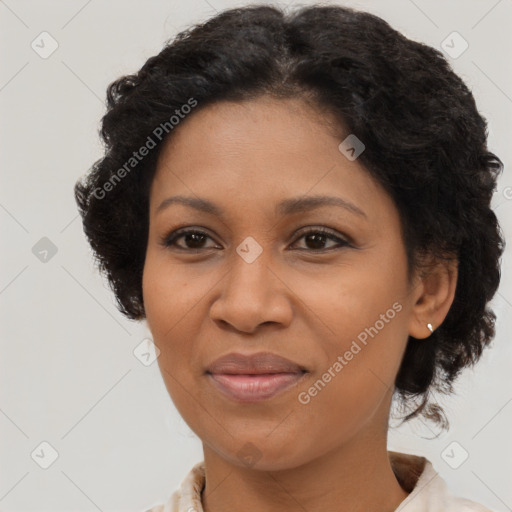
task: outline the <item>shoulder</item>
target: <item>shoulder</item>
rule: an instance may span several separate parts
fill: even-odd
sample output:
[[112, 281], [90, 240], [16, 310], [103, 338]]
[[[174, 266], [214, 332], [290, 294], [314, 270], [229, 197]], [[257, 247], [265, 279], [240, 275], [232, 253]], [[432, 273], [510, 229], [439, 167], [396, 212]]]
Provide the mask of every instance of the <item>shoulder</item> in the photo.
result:
[[451, 493], [445, 481], [433, 467], [430, 462], [427, 462], [426, 473], [428, 479], [432, 480], [432, 485], [427, 489], [426, 496], [429, 507], [425, 510], [434, 510], [439, 509], [445, 512], [496, 512], [477, 502]]
[[201, 501], [201, 492], [205, 483], [205, 476], [204, 461], [200, 461], [194, 465], [187, 474], [179, 487], [173, 491], [166, 503], [155, 505], [143, 512], [203, 512]]
[[180, 489], [176, 489], [171, 495], [166, 503], [154, 505], [150, 508], [147, 509], [143, 512], [181, 512], [183, 508], [181, 505], [180, 500], [181, 496]]
[[154, 505], [150, 508], [147, 509], [143, 512], [181, 512], [181, 509], [179, 505], [179, 490], [175, 490], [170, 497], [166, 503]]
[[435, 469], [430, 461], [424, 457], [420, 457], [409, 454], [390, 452], [390, 459], [397, 478], [403, 487], [407, 489], [410, 493], [406, 499], [402, 502], [395, 512], [436, 512], [441, 510], [445, 512], [496, 512], [477, 502], [452, 494], [445, 481]]
[[497, 512], [490, 509], [479, 503], [460, 497], [455, 496], [451, 496], [449, 501], [447, 504], [446, 512]]

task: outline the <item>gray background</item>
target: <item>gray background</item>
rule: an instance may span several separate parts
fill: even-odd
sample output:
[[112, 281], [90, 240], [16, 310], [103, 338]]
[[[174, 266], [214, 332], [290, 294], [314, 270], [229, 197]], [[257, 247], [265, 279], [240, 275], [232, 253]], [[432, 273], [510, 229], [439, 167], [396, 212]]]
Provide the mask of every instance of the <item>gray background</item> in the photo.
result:
[[[146, 367], [132, 352], [149, 334], [145, 324], [128, 321], [116, 310], [112, 293], [94, 268], [92, 256], [83, 234], [72, 192], [74, 183], [102, 153], [97, 133], [107, 85], [120, 75], [134, 72], [178, 31], [225, 8], [248, 3], [217, 0], [162, 1], [108, 0], [0, 0], [0, 67], [1, 163], [0, 219], [2, 247], [0, 282], [0, 511], [138, 511], [166, 500], [195, 462], [203, 459], [200, 442], [177, 414], [167, 394], [156, 363]], [[389, 449], [426, 455], [454, 492], [501, 511], [512, 510], [511, 465], [512, 386], [510, 376], [512, 349], [510, 341], [512, 302], [509, 249], [504, 257], [502, 283], [493, 305], [498, 316], [497, 337], [474, 371], [468, 371], [458, 382], [456, 396], [442, 399], [452, 425], [449, 432], [434, 440], [430, 426], [418, 421], [390, 431]], [[511, 36], [512, 0], [445, 1], [419, 0], [336, 2], [377, 13], [408, 37], [438, 47], [455, 30], [470, 44], [462, 56], [447, 59], [472, 90], [480, 110], [490, 124], [489, 148], [500, 156], [506, 165], [493, 204], [507, 239], [512, 226], [512, 183], [510, 155], [512, 101]], [[32, 42], [48, 52], [51, 42], [44, 30], [59, 44], [55, 53], [43, 59], [31, 46]], [[59, 456], [46, 470], [40, 466], [50, 462], [51, 452], [42, 442], [51, 444]], [[451, 466], [467, 452], [470, 457], [456, 469]]]

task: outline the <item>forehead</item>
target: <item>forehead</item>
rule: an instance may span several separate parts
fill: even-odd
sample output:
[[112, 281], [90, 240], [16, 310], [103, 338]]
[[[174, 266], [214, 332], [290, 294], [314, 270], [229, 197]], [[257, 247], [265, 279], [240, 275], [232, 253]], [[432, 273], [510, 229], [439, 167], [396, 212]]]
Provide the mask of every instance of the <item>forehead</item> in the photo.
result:
[[181, 123], [165, 143], [160, 153], [150, 198], [151, 208], [153, 212], [168, 195], [180, 195], [205, 197], [231, 204], [237, 208], [280, 202], [283, 198], [310, 195], [338, 195], [351, 198], [351, 202], [365, 204], [365, 210], [375, 209], [384, 192], [358, 161], [350, 161], [337, 149], [344, 136], [341, 127], [337, 127], [333, 119], [299, 100], [280, 100], [263, 97], [259, 99], [239, 103], [221, 102], [200, 108]]

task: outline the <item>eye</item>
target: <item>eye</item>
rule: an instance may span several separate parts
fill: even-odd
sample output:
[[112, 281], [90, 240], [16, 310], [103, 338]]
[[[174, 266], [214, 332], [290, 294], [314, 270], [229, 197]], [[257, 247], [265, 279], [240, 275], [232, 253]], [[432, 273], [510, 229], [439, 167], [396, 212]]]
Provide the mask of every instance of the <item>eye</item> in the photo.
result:
[[[212, 238], [206, 233], [196, 229], [180, 229], [166, 236], [161, 240], [161, 244], [166, 247], [175, 247], [180, 250], [191, 252], [198, 252], [204, 249], [210, 249], [216, 247], [205, 247], [206, 240]], [[183, 239], [183, 244], [181, 245], [176, 242], [181, 239]]]
[[[305, 249], [301, 248], [297, 250], [309, 250], [316, 252], [326, 251], [346, 246], [351, 246], [349, 242], [338, 236], [328, 229], [319, 227], [321, 228], [308, 229], [310, 230], [303, 232], [297, 240], [304, 239], [307, 246], [310, 246]], [[325, 244], [330, 241], [334, 243], [334, 247], [325, 247]]]
[[[220, 246], [207, 246], [206, 242], [213, 239], [205, 232], [197, 229], [179, 229], [163, 237], [160, 242], [164, 247], [170, 247], [189, 252], [199, 252], [206, 249], [216, 249]], [[304, 231], [296, 241], [304, 238], [307, 248], [300, 248], [297, 250], [306, 251], [319, 252], [331, 250], [346, 246], [352, 246], [349, 242], [338, 236], [333, 231], [320, 227]], [[324, 247], [327, 242], [335, 243], [333, 247]], [[179, 239], [183, 242], [178, 243]]]

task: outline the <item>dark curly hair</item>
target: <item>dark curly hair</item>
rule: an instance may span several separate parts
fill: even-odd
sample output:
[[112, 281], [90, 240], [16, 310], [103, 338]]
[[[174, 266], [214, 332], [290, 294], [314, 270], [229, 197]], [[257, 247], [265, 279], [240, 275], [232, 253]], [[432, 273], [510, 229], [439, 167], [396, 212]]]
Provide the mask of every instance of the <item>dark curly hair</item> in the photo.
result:
[[[106, 152], [74, 189], [85, 232], [101, 271], [114, 291], [119, 310], [131, 320], [145, 319], [142, 291], [142, 276], [148, 233], [150, 188], [162, 142], [172, 135], [172, 117], [191, 110], [183, 106], [195, 104], [194, 112], [220, 100], [243, 101], [267, 95], [277, 98], [301, 97], [322, 112], [329, 113], [367, 146], [359, 158], [368, 171], [389, 192], [399, 212], [408, 262], [409, 278], [426, 254], [439, 258], [458, 258], [458, 279], [455, 297], [447, 317], [426, 342], [410, 337], [394, 386], [402, 407], [414, 407], [403, 421], [421, 415], [447, 428], [448, 422], [441, 407], [429, 400], [432, 392], [452, 393], [452, 384], [462, 369], [475, 364], [495, 334], [495, 313], [486, 306], [498, 288], [500, 277], [500, 260], [505, 244], [498, 221], [489, 204], [503, 167], [501, 160], [487, 149], [487, 123], [478, 112], [471, 91], [452, 70], [440, 51], [406, 38], [375, 15], [339, 6], [307, 6], [288, 13], [272, 6], [254, 5], [227, 10], [206, 21], [181, 32], [133, 74], [121, 77], [107, 87], [107, 112], [102, 119], [101, 134]], [[133, 157], [138, 148], [151, 147], [144, 158]]]

